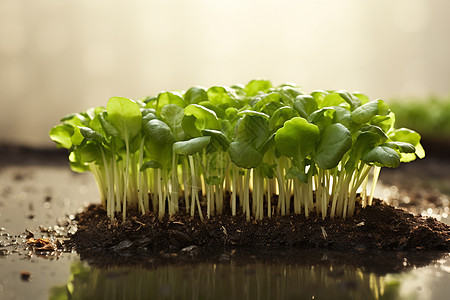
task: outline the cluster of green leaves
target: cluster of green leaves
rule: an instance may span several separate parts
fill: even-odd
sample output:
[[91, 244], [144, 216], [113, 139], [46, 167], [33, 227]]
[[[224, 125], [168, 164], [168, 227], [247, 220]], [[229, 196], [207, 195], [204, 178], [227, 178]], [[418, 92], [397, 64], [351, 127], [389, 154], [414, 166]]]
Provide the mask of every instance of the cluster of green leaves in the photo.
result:
[[[259, 219], [273, 214], [304, 213], [307, 217], [311, 212], [332, 217], [353, 215], [356, 200], [365, 205], [371, 204], [374, 185], [381, 167], [396, 167], [401, 163], [424, 157], [419, 134], [409, 129], [394, 127], [395, 117], [384, 100], [369, 101], [366, 95], [344, 91], [315, 91], [307, 95], [295, 84], [285, 84], [274, 87], [268, 80], [253, 80], [246, 85], [202, 87], [194, 87], [182, 92], [162, 92], [155, 96], [136, 101], [121, 97], [111, 97], [106, 107], [98, 107], [64, 117], [59, 124], [51, 129], [50, 136], [59, 146], [69, 149], [69, 159], [72, 169], [79, 172], [92, 171], [99, 185], [102, 201], [111, 217], [117, 212], [122, 212], [125, 219], [127, 206], [136, 206], [144, 213], [149, 209], [161, 218], [167, 213], [172, 216], [182, 207], [194, 217], [196, 210], [202, 220], [205, 209], [207, 217], [222, 213], [225, 206], [234, 215], [241, 213]], [[369, 198], [365, 195], [371, 168], [375, 168], [373, 185]], [[229, 203], [224, 203], [226, 193], [231, 194]], [[356, 197], [357, 191], [362, 188], [361, 198]]]
[[401, 126], [412, 127], [419, 131], [424, 139], [442, 139], [446, 140], [450, 135], [450, 97], [445, 98], [413, 99], [399, 99], [390, 101], [390, 108], [396, 112], [396, 123]]

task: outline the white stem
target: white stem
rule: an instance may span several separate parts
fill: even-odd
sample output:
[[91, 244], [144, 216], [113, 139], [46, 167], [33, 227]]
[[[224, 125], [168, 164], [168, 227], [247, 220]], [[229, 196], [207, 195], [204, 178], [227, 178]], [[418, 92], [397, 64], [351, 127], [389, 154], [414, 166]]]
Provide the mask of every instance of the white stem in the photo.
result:
[[381, 169], [381, 167], [375, 166], [373, 175], [371, 191], [370, 196], [368, 201], [368, 205], [372, 205], [372, 203], [376, 186], [379, 176]]
[[249, 187], [250, 175], [251, 169], [247, 169], [245, 170], [244, 187], [244, 206], [246, 214], [246, 217], [247, 221], [250, 221], [250, 215], [249, 196]]

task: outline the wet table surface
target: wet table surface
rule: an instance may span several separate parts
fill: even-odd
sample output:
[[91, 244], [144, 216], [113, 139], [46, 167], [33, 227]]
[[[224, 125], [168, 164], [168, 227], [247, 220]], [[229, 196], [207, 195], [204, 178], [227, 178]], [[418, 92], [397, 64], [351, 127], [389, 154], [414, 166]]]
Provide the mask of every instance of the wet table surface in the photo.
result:
[[[25, 241], [26, 229], [46, 237], [40, 227], [52, 227], [75, 214], [88, 204], [98, 202], [97, 186], [91, 174], [78, 174], [71, 172], [66, 165], [28, 164], [0, 166], [0, 299], [210, 299], [355, 299], [450, 299], [450, 259], [442, 258], [422, 267], [409, 267], [402, 271], [379, 274], [366, 271], [364, 266], [348, 266], [335, 263], [320, 265], [292, 265], [288, 263], [271, 263], [255, 260], [242, 266], [234, 261], [180, 265], [166, 265], [152, 269], [117, 267], [100, 269], [81, 261], [77, 253], [61, 253], [57, 255], [41, 256], [23, 250], [16, 244]], [[439, 207], [435, 205], [431, 211], [421, 207], [412, 207], [440, 218], [444, 222], [449, 223], [447, 194], [438, 192], [436, 197], [441, 197]], [[389, 198], [399, 204], [409, 197], [402, 189], [384, 184], [378, 187], [377, 196]], [[322, 259], [327, 260], [328, 255], [324, 251]]]

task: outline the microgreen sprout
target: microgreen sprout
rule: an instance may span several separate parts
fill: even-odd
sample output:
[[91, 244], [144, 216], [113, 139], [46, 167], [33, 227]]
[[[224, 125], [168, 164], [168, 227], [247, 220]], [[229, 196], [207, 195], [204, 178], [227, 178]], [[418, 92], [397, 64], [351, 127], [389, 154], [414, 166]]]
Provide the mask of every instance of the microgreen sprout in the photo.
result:
[[285, 84], [274, 87], [268, 80], [254, 80], [246, 85], [216, 86], [208, 88], [194, 87], [182, 92], [163, 92], [154, 97], [135, 101], [124, 97], [111, 97], [105, 107], [97, 107], [61, 118], [61, 123], [50, 130], [50, 137], [60, 147], [68, 149], [70, 166], [76, 172], [92, 171], [98, 184], [101, 200], [111, 218], [121, 211], [124, 220], [128, 207], [137, 207], [143, 214], [150, 210], [161, 219], [166, 215], [173, 216], [182, 208], [193, 217], [197, 214], [202, 220], [229, 209], [232, 215], [244, 214], [248, 220], [290, 214], [316, 214], [322, 217], [347, 217], [353, 215], [356, 203], [366, 206], [372, 204], [375, 187], [381, 167], [395, 168], [401, 163], [424, 157], [419, 134], [407, 128], [395, 129], [395, 115], [381, 98], [370, 102], [364, 94], [342, 91], [315, 91], [307, 95], [297, 85]]

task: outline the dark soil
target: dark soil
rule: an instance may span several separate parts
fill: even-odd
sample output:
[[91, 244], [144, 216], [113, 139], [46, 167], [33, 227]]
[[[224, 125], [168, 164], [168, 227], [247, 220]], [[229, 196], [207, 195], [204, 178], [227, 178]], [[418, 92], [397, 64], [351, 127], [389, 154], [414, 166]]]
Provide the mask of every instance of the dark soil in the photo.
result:
[[378, 201], [373, 205], [363, 209], [359, 208], [354, 217], [346, 219], [339, 218], [322, 220], [321, 218], [313, 217], [306, 218], [302, 215], [279, 216], [258, 221], [247, 222], [244, 216], [233, 217], [227, 214], [213, 217], [202, 222], [197, 218], [191, 218], [182, 211], [170, 219], [166, 218], [160, 221], [153, 213], [144, 214], [130, 213], [129, 220], [122, 222], [111, 222], [102, 207], [93, 204], [77, 217], [79, 230], [72, 236], [71, 240], [79, 251], [95, 247], [108, 249], [137, 247], [145, 248], [153, 251], [170, 250], [178, 250], [191, 245], [210, 248], [225, 246], [279, 248], [291, 247], [302, 248], [319, 248], [346, 251], [359, 251], [367, 249], [380, 250], [450, 250], [450, 227], [431, 218], [416, 217], [402, 210], [393, 208]]
[[[310, 264], [315, 256], [318, 263], [323, 259], [323, 251], [333, 251], [341, 259], [347, 257], [346, 264], [359, 264], [367, 255], [355, 255], [367, 253], [372, 257], [381, 253], [386, 268], [391, 272], [397, 268], [404, 267], [405, 258], [398, 259], [398, 253], [408, 252], [409, 257], [429, 257], [430, 251], [446, 252], [450, 251], [450, 227], [431, 218], [422, 218], [384, 204], [376, 200], [375, 205], [364, 208], [359, 207], [352, 218], [323, 219], [315, 217], [306, 218], [302, 215], [279, 216], [258, 221], [247, 222], [244, 216], [219, 215], [203, 222], [196, 218], [191, 218], [182, 211], [170, 219], [159, 220], [153, 213], [142, 214], [130, 212], [128, 220], [111, 222], [103, 208], [97, 205], [92, 205], [76, 217], [78, 229], [67, 244], [75, 248], [82, 258], [95, 265], [102, 266], [140, 263], [154, 265], [157, 258], [159, 265], [166, 259], [182, 256], [182, 261], [200, 256], [205, 260], [227, 261], [231, 259], [239, 261], [239, 257], [244, 257], [248, 260], [249, 254], [262, 259], [275, 257], [280, 260], [287, 253], [286, 260], [292, 262], [306, 255], [291, 254], [300, 251], [309, 253], [306, 258]], [[386, 250], [394, 261], [390, 264], [386, 258]]]

